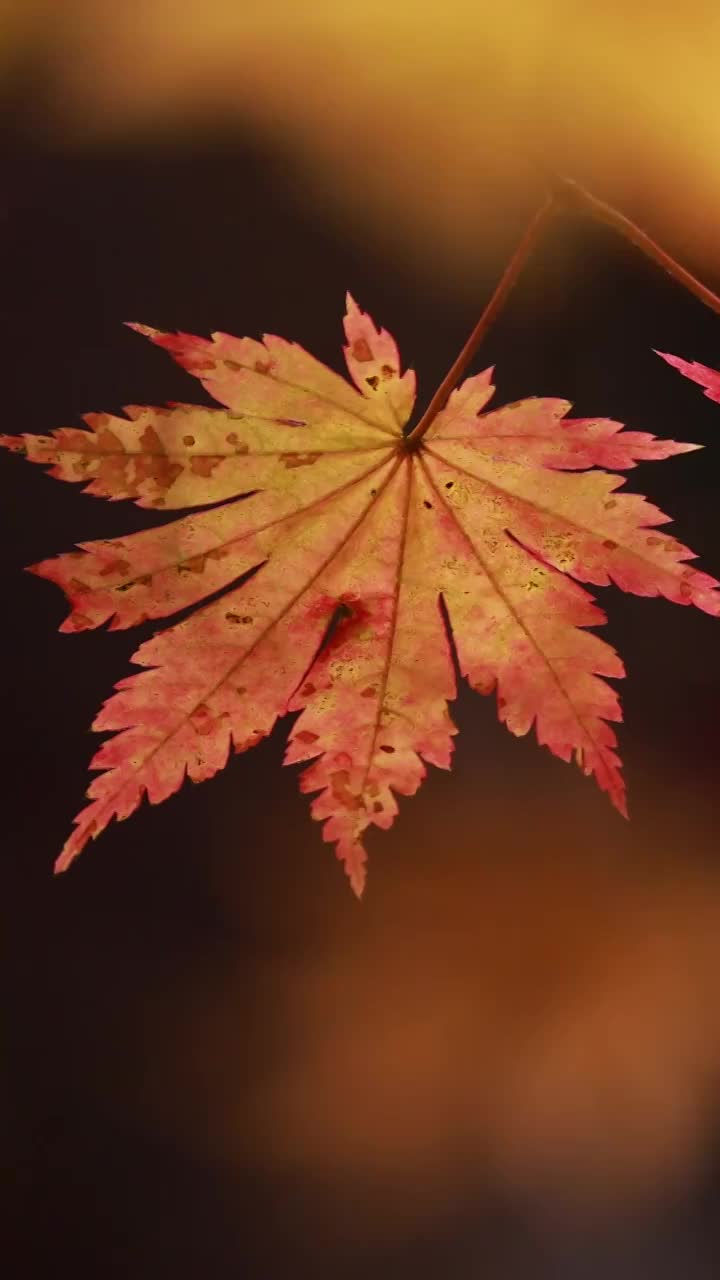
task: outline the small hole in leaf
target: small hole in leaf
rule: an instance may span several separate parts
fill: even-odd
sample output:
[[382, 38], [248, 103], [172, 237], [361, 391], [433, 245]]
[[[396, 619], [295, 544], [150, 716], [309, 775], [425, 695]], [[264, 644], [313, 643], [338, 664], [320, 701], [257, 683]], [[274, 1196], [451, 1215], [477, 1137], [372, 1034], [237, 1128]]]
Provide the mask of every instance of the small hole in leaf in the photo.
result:
[[450, 489], [454, 486], [454, 482], [453, 481], [449, 481], [445, 483], [445, 488], [449, 490]]
[[366, 378], [366, 382], [372, 389], [376, 389], [379, 382], [379, 378], [374, 375]]
[[432, 509], [432, 504], [428, 499], [424, 500], [424, 504], [425, 508], [430, 509]]
[[379, 748], [384, 752], [390, 754], [395, 752], [395, 748], [390, 745], [383, 745]]

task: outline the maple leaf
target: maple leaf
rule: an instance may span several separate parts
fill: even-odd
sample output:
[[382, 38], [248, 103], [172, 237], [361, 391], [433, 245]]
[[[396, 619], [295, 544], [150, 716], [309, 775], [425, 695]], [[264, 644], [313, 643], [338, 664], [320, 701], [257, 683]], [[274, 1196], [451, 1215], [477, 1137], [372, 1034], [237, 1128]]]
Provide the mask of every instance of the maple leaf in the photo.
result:
[[720, 402], [720, 373], [698, 362], [687, 360], [664, 352], [656, 351], [656, 353], [668, 363], [677, 369], [686, 377], [705, 388], [705, 395], [712, 400]]
[[300, 712], [290, 733], [285, 763], [311, 762], [299, 780], [359, 895], [366, 876], [362, 836], [370, 825], [388, 829], [397, 814], [396, 796], [415, 793], [429, 764], [449, 768], [455, 731], [447, 706], [457, 693], [451, 644], [440, 603], [444, 603], [461, 674], [482, 694], [496, 690], [499, 719], [517, 736], [535, 726], [538, 741], [565, 761], [573, 757], [625, 814], [624, 790], [612, 723], [622, 719], [618, 695], [603, 678], [625, 675], [617, 652], [588, 629], [606, 618], [580, 583], [607, 585], [719, 613], [717, 582], [687, 565], [693, 553], [657, 529], [670, 519], [639, 495], [617, 493], [625, 479], [596, 467], [627, 468], [699, 447], [654, 438], [605, 419], [570, 419], [568, 401], [532, 398], [488, 412], [492, 369], [466, 379], [451, 395], [418, 444], [403, 432], [414, 405], [415, 374], [401, 371], [396, 343], [347, 297], [344, 355], [353, 385], [295, 344], [275, 336], [239, 339], [218, 332], [208, 339], [132, 326], [169, 352], [223, 407], [126, 408], [126, 417], [87, 415], [87, 429], [62, 428], [47, 436], [3, 437], [1, 442], [93, 494], [165, 510], [204, 506], [161, 528], [93, 542], [32, 568], [61, 586], [73, 607], [61, 629], [123, 628], [209, 600], [193, 614], [142, 644], [132, 658], [144, 670], [120, 681], [92, 725], [111, 733], [90, 764], [99, 772], [55, 867], [62, 871], [113, 818], [124, 819], [147, 797], [156, 804], [177, 791], [185, 778], [202, 781], [266, 736], [282, 714]]

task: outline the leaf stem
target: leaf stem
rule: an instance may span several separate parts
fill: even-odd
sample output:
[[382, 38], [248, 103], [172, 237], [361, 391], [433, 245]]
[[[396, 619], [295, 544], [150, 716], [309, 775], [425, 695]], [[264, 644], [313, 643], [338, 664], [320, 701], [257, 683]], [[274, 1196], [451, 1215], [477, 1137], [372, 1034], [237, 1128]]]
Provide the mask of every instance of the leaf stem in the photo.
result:
[[552, 216], [559, 212], [582, 213], [615, 230], [636, 247], [713, 311], [720, 316], [720, 297], [690, 273], [638, 226], [610, 205], [594, 196], [574, 180], [550, 174], [547, 179], [549, 194], [532, 219], [506, 268], [496, 289], [461, 351], [433, 396], [427, 408], [416, 425], [405, 438], [405, 448], [409, 451], [415, 450], [436, 416], [445, 405], [450, 395], [467, 368], [514, 286], [524, 265]]
[[546, 199], [534, 215], [505, 270], [492, 296], [462, 349], [433, 396], [428, 406], [418, 422], [405, 438], [405, 447], [409, 452], [415, 449], [439, 411], [444, 407], [450, 395], [467, 368], [514, 286], [522, 269], [555, 210], [556, 202], [552, 193]]

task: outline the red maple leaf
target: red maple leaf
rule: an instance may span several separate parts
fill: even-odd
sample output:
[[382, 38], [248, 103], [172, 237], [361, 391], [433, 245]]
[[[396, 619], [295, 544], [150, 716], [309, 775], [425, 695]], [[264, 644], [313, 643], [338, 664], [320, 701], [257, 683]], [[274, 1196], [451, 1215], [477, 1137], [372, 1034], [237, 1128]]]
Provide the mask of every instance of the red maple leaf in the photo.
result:
[[667, 353], [656, 351], [658, 355], [678, 370], [686, 377], [705, 388], [705, 395], [712, 400], [720, 402], [720, 373], [698, 362], [690, 361]]
[[98, 495], [167, 510], [203, 506], [171, 524], [111, 540], [95, 541], [32, 568], [62, 587], [73, 606], [62, 630], [84, 630], [107, 622], [113, 629], [167, 616], [225, 590], [184, 620], [141, 645], [132, 660], [144, 670], [121, 681], [92, 726], [111, 733], [91, 762], [99, 774], [56, 865], [60, 871], [114, 818], [125, 819], [146, 796], [158, 804], [190, 779], [205, 780], [269, 733], [279, 716], [296, 711], [285, 762], [311, 761], [300, 782], [350, 878], [358, 895], [365, 880], [364, 832], [371, 824], [388, 829], [397, 814], [396, 794], [414, 794], [426, 774], [425, 763], [449, 768], [455, 730], [447, 708], [456, 691], [451, 648], [440, 605], [444, 601], [461, 673], [482, 694], [496, 690], [499, 719], [517, 736], [535, 726], [538, 741], [564, 760], [575, 759], [625, 814], [624, 791], [612, 722], [622, 719], [618, 696], [604, 678], [624, 675], [617, 652], [587, 629], [606, 620], [581, 582], [692, 604], [716, 616], [720, 608], [715, 579], [688, 566], [693, 553], [659, 529], [670, 519], [639, 495], [619, 493], [624, 478], [597, 468], [624, 468], [697, 448], [629, 431], [607, 419], [571, 419], [563, 399], [529, 399], [485, 413], [492, 394], [491, 369], [468, 379], [455, 390], [419, 442], [403, 432], [414, 403], [415, 374], [401, 371], [396, 343], [348, 298], [345, 356], [353, 386], [297, 345], [271, 335], [259, 342], [215, 333], [210, 340], [133, 326], [170, 352], [224, 407], [126, 408], [126, 417], [87, 415], [87, 429], [62, 428], [47, 436], [2, 437], [2, 443]]

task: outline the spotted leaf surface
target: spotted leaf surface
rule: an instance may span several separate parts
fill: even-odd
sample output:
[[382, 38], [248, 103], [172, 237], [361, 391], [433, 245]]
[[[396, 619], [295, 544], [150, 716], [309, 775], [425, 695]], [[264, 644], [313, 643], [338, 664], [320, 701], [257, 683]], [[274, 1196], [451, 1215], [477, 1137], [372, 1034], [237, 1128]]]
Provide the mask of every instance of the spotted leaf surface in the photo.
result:
[[564, 399], [530, 399], [489, 411], [492, 370], [471, 377], [455, 390], [417, 447], [408, 449], [405, 429], [414, 406], [415, 374], [402, 371], [396, 343], [348, 298], [344, 353], [351, 382], [324, 366], [297, 345], [270, 335], [259, 341], [216, 334], [207, 339], [132, 326], [174, 357], [223, 407], [210, 410], [186, 404], [86, 416], [84, 428], [65, 427], [45, 436], [4, 436], [1, 443], [98, 496], [164, 510], [193, 508], [170, 524], [122, 537], [80, 544], [76, 550], [33, 566], [34, 572], [59, 584], [72, 606], [61, 629], [120, 628], [198, 608], [139, 647], [132, 660], [142, 670], [120, 681], [93, 724], [108, 736], [91, 763], [97, 774], [56, 867], [62, 871], [113, 818], [124, 819], [146, 798], [157, 804], [177, 791], [186, 777], [201, 782], [268, 734], [279, 717], [295, 712], [285, 762], [306, 764], [299, 783], [359, 895], [365, 880], [364, 834], [370, 826], [389, 828], [397, 814], [397, 797], [416, 792], [429, 764], [449, 768], [455, 731], [448, 705], [456, 695], [454, 647], [460, 672], [479, 693], [496, 695], [499, 719], [517, 736], [534, 728], [538, 741], [563, 760], [574, 759], [625, 814], [625, 797], [613, 723], [622, 719], [618, 696], [607, 680], [625, 674], [617, 653], [591, 630], [606, 618], [583, 585], [615, 585], [635, 594], [661, 597], [718, 615], [717, 582], [689, 565], [693, 553], [663, 531], [670, 519], [639, 495], [622, 493], [623, 478], [603, 468], [626, 468], [696, 448], [628, 430], [608, 419], [572, 419]]

